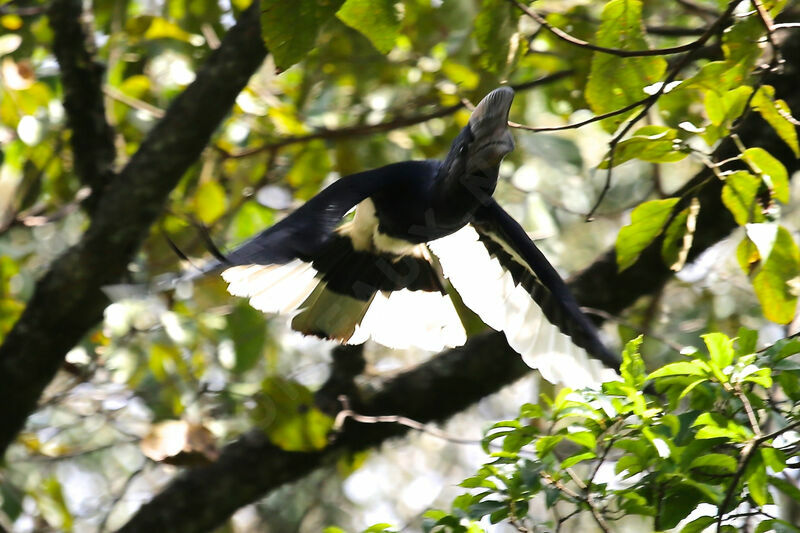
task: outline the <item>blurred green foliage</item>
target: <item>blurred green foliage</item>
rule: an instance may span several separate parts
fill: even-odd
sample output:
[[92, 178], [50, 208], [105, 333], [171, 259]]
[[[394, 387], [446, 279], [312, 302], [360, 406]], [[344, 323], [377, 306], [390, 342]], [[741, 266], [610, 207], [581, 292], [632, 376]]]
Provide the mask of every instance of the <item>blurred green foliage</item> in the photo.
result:
[[[549, 134], [516, 131], [518, 149], [504, 163], [496, 197], [534, 234], [554, 237], [539, 244], [564, 272], [581, 268], [614, 245], [620, 270], [631, 266], [647, 246], [663, 235], [664, 264], [681, 271], [696, 228], [698, 203], [667, 198], [705, 166], [723, 183], [722, 201], [741, 228], [704, 261], [629, 309], [615, 332], [625, 341], [641, 328], [655, 334], [627, 344], [622, 382], [605, 384], [600, 392], [563, 390], [522, 406], [518, 417], [493, 425], [483, 442], [493, 460], [461, 484], [467, 490], [448, 511], [429, 511], [424, 520], [432, 530], [480, 531], [487, 521], [555, 528], [543, 511], [588, 513], [612, 522], [621, 514], [641, 517], [658, 530], [677, 526], [702, 502], [722, 506], [723, 530], [734, 530], [733, 507], [741, 504], [758, 513], [782, 495], [800, 501], [789, 467], [796, 468], [796, 406], [800, 399], [796, 340], [784, 339], [796, 311], [800, 257], [796, 242], [798, 220], [789, 173], [769, 147], [740, 146], [732, 165], [710, 160], [711, 151], [735, 132], [742, 115], [757, 111], [795, 155], [800, 155], [793, 111], [761, 77], [774, 58], [761, 16], [746, 4], [668, 86], [660, 86], [680, 56], [625, 58], [594, 52], [558, 38], [502, 0], [262, 1], [263, 38], [273, 54], [243, 92], [206, 150], [174, 191], [125, 280], [136, 287], [191, 267], [174, 253], [170, 240], [198, 264], [207, 255], [206, 232], [224, 249], [264, 229], [339, 176], [405, 159], [441, 157], [470, 114], [460, 103], [476, 101], [503, 82], [519, 87], [510, 118], [534, 126], [559, 126], [618, 109], [664, 89], [642, 124], [617, 142], [612, 159], [607, 141], [633, 110], [575, 130]], [[160, 422], [182, 418], [207, 429], [223, 443], [254, 427], [262, 428], [276, 445], [295, 451], [324, 448], [332, 420], [313, 405], [313, 393], [326, 379], [329, 345], [290, 334], [280, 320], [264, 316], [228, 295], [220, 279], [206, 279], [168, 294], [135, 290], [116, 295], [101, 324], [74, 349], [0, 471], [0, 525], [8, 529], [86, 531], [121, 525], [136, 508], [124, 499], [132, 484], [147, 495], [157, 491], [174, 468], [144, 455], [138, 444]], [[29, 0], [0, 3], [0, 341], [12, 326], [49, 263], [79, 238], [89, 222], [80, 207], [85, 191], [74, 166], [46, 1]], [[124, 165], [249, 2], [98, 0], [90, 4], [88, 21], [97, 59], [106, 65], [103, 91], [119, 167]], [[692, 43], [729, 2], [697, 0], [698, 10], [670, 0], [540, 1], [531, 4], [552, 24], [578, 39], [630, 51]], [[300, 528], [309, 509], [323, 509], [314, 525], [346, 522], [338, 473], [330, 504], [318, 501], [318, 485], [307, 486], [309, 504], [296, 494], [282, 494], [280, 503], [262, 502], [262, 521]], [[381, 360], [402, 367], [420, 356], [375, 350], [371, 377], [381, 377]], [[663, 366], [677, 357], [659, 338], [682, 347], [705, 335], [706, 351]], [[610, 165], [615, 176], [592, 225], [582, 223], [598, 195]], [[770, 16], [797, 20], [797, 7], [782, 1], [761, 1]], [[796, 527], [765, 514], [756, 530], [796, 531]], [[654, 380], [669, 401], [665, 405], [640, 392], [646, 379]], [[697, 517], [682, 530], [699, 531], [716, 522], [711, 515]], [[531, 89], [525, 84], [563, 71], [565, 76]], [[597, 478], [600, 464], [611, 465], [616, 481]], [[759, 330], [769, 349], [758, 351], [754, 331]], [[361, 465], [361, 459], [340, 470], [342, 479]], [[391, 530], [381, 523], [370, 531]]]

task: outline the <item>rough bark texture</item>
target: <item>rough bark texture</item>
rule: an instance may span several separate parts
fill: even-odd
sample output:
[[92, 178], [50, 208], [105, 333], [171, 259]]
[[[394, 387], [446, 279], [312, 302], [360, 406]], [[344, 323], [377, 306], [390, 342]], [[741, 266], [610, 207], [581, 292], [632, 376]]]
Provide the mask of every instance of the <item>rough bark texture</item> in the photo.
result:
[[72, 131], [71, 138], [76, 171], [84, 183], [92, 189], [92, 194], [84, 203], [92, 212], [97, 205], [104, 187], [112, 180], [115, 155], [112, 129], [106, 120], [102, 89], [104, 66], [94, 60], [88, 46], [87, 34], [82, 24], [82, 0], [55, 0], [48, 10], [49, 21], [54, 33], [53, 51], [59, 63], [68, 125]]
[[161, 209], [168, 194], [186, 171], [198, 158], [212, 134], [232, 106], [236, 97], [262, 62], [266, 54], [260, 35], [257, 1], [229, 32], [220, 47], [212, 53], [192, 84], [177, 98], [122, 171], [107, 187], [95, 210], [91, 225], [79, 243], [58, 258], [39, 282], [22, 315], [0, 347], [0, 454], [3, 454], [35, 407], [40, 394], [56, 373], [65, 355], [101, 317], [107, 300], [101, 291], [102, 286], [119, 281]]

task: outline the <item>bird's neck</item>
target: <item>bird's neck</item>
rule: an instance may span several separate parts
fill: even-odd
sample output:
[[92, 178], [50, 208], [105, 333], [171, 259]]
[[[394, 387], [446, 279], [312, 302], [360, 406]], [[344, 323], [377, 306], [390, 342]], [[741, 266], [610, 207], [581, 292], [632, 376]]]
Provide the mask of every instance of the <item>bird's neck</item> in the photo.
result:
[[434, 186], [432, 198], [433, 206], [437, 216], [437, 221], [444, 226], [452, 226], [458, 228], [469, 222], [473, 214], [480, 206], [485, 205], [490, 201], [496, 186], [499, 170], [497, 166], [493, 168], [486, 168], [473, 172], [465, 172], [458, 174], [447, 174], [441, 177]]

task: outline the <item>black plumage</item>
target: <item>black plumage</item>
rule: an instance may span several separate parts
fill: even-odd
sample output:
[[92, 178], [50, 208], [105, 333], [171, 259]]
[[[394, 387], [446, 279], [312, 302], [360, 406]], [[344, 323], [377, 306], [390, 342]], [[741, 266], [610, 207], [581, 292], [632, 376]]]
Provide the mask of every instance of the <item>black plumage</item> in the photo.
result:
[[[528, 335], [525, 320], [532, 314], [512, 292], [520, 288], [540, 307], [545, 317], [574, 343], [609, 367], [618, 369], [618, 359], [605, 348], [591, 322], [580, 310], [563, 281], [520, 226], [492, 199], [502, 158], [515, 147], [506, 123], [514, 92], [504, 87], [491, 92], [481, 101], [451, 147], [444, 161], [406, 161], [343, 177], [316, 195], [293, 213], [227, 254], [224, 262], [212, 266], [222, 268], [232, 294], [249, 297], [255, 307], [267, 311], [293, 314], [292, 327], [304, 333], [356, 343], [370, 336], [387, 345], [420, 345], [433, 348], [463, 342], [464, 334], [447, 293], [450, 281], [457, 291], [469, 294], [463, 301], [494, 327], [505, 329], [510, 343], [522, 353], [541, 345], [537, 335]], [[503, 269], [491, 270], [493, 279], [471, 281], [469, 271], [479, 272], [477, 264], [458, 260], [458, 253], [473, 243], [481, 243], [485, 251], [472, 250], [470, 257], [497, 260]], [[497, 287], [486, 298], [494, 299], [492, 311], [483, 312], [479, 284], [489, 286]], [[557, 357], [560, 352], [574, 351], [560, 338], [545, 345]], [[504, 298], [513, 298], [515, 303], [508, 306], [525, 311], [523, 319], [506, 315]], [[409, 307], [402, 315], [379, 317], [402, 303]], [[342, 223], [343, 216], [356, 206], [354, 220]], [[415, 343], [413, 328], [424, 331], [424, 338]], [[562, 381], [560, 370], [553, 376]]]

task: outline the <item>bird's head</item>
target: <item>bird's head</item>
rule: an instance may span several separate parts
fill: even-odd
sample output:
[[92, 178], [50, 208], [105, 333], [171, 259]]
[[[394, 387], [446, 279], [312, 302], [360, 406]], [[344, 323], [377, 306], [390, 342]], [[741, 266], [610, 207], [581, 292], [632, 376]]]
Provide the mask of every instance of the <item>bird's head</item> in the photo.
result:
[[499, 165], [503, 158], [514, 149], [515, 144], [507, 124], [509, 111], [515, 92], [509, 87], [501, 87], [494, 90], [484, 97], [475, 108], [467, 124], [453, 142], [442, 167], [440, 177], [451, 186], [460, 183], [462, 187], [466, 186], [473, 194], [482, 198], [493, 193], [498, 174]]
[[515, 143], [507, 125], [509, 111], [515, 92], [509, 87], [501, 87], [492, 91], [481, 100], [474, 110], [469, 120], [468, 126], [473, 138], [468, 146], [468, 159], [485, 162], [493, 166], [499, 165], [502, 159], [515, 148]]

